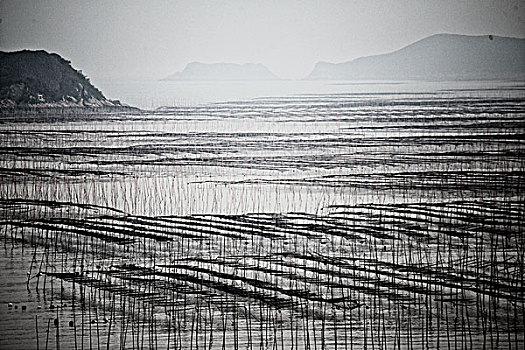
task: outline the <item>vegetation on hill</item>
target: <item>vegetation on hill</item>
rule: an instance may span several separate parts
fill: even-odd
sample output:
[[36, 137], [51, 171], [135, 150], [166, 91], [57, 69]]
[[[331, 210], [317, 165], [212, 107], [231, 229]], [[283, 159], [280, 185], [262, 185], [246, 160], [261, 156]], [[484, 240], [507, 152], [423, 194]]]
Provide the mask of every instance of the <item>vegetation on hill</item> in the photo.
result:
[[57, 106], [95, 107], [110, 106], [119, 106], [120, 102], [106, 99], [102, 92], [90, 83], [89, 79], [80, 71], [76, 70], [71, 66], [71, 62], [54, 53], [49, 53], [42, 50], [36, 51], [25, 50], [14, 52], [0, 52], [0, 106], [6, 107], [21, 106], [46, 106], [50, 107]]

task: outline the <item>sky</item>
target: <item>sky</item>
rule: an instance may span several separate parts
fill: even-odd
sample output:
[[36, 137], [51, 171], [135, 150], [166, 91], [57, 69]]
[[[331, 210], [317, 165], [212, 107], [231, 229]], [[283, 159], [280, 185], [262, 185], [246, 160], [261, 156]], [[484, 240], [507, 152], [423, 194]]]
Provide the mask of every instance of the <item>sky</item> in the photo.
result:
[[59, 54], [72, 62], [73, 67], [80, 69], [93, 81], [100, 79], [159, 79], [183, 69], [189, 63], [195, 61], [209, 63], [225, 62], [238, 63], [262, 63], [281, 78], [299, 79], [308, 76], [317, 61], [344, 62], [359, 57], [391, 52], [428, 36], [439, 33], [525, 37], [525, 4], [520, 0], [395, 0], [387, 1], [365, 0], [346, 1], [326, 0], [224, 0], [207, 1], [193, 0], [168, 1], [162, 0], [135, 1], [97, 0], [0, 0], [0, 50], [41, 49]]

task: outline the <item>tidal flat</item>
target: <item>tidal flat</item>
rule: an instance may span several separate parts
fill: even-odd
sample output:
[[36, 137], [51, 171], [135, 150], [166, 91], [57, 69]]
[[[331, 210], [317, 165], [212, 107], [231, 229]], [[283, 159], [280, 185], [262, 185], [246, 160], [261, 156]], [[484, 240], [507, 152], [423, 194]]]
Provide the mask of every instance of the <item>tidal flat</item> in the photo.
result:
[[0, 348], [23, 349], [437, 349], [519, 349], [524, 347], [525, 293], [525, 190], [525, 87], [520, 84], [502, 89], [463, 88], [420, 91], [319, 93], [169, 107], [151, 111], [114, 113], [95, 115], [10, 115], [0, 119], [0, 227], [2, 242], [0, 253]]

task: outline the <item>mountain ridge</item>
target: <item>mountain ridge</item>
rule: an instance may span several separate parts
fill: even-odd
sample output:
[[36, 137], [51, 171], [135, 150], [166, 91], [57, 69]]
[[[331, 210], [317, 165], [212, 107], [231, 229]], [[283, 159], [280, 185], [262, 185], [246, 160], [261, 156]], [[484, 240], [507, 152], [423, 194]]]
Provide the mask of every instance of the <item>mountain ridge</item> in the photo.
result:
[[81, 71], [73, 68], [70, 62], [59, 55], [42, 50], [23, 50], [11, 52], [0, 51], [0, 107], [6, 108], [29, 107], [46, 107], [50, 108], [61, 107], [98, 107], [112, 108], [129, 107], [120, 103], [120, 101], [107, 99], [99, 89], [95, 87]]
[[243, 64], [229, 63], [212, 63], [192, 62], [187, 64], [183, 71], [174, 73], [160, 80], [163, 81], [232, 81], [255, 80], [281, 80], [277, 76], [270, 71], [267, 67], [262, 64], [247, 63]]
[[433, 35], [417, 41], [402, 48], [388, 53], [357, 58], [353, 60], [340, 63], [318, 62], [311, 73], [306, 79], [311, 80], [422, 80], [468, 80], [525, 78], [525, 38], [514, 38], [489, 35], [475, 36], [442, 33]]

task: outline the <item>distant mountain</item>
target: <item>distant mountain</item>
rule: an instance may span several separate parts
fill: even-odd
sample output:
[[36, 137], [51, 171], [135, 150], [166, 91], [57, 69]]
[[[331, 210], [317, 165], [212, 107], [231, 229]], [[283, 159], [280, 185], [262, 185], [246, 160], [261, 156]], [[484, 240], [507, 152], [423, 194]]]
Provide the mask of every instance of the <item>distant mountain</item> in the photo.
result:
[[275, 80], [280, 79], [261, 64], [254, 64], [250, 63], [244, 64], [223, 63], [207, 64], [198, 62], [194, 62], [188, 64], [182, 72], [175, 73], [163, 79], [165, 81], [177, 80], [206, 81], [222, 81], [229, 80], [233, 81], [260, 80]]
[[23, 50], [16, 52], [0, 52], [0, 107], [22, 107], [27, 106], [50, 107], [121, 107], [120, 102], [106, 99], [102, 92], [92, 85], [88, 78], [71, 66], [71, 62], [66, 60], [57, 54], [47, 52], [42, 50], [38, 51]]
[[494, 79], [525, 79], [525, 39], [502, 37], [489, 35], [481, 36], [473, 36], [446, 34], [438, 34], [426, 38], [391, 53], [359, 58], [351, 61], [337, 64], [321, 62], [317, 63], [312, 72], [306, 79], [351, 80], [469, 80]]

